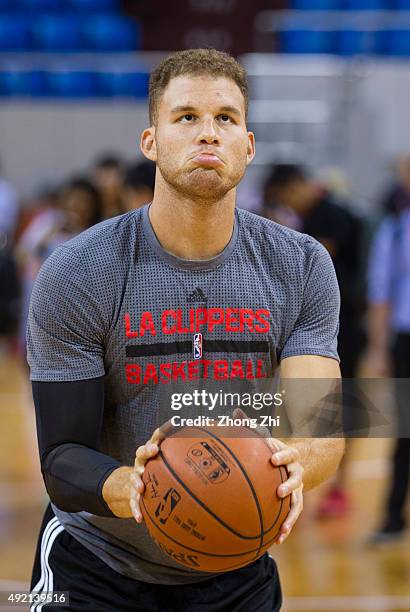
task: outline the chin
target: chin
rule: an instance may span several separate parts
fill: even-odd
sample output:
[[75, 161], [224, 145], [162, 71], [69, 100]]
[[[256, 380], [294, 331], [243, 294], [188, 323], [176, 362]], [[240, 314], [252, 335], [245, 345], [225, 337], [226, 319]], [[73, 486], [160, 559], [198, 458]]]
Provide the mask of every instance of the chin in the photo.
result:
[[190, 196], [206, 200], [215, 200], [220, 199], [235, 186], [232, 182], [223, 179], [216, 172], [194, 173], [181, 185], [180, 185], [185, 193]]
[[231, 190], [236, 187], [243, 175], [243, 174], [232, 176], [222, 176], [212, 169], [206, 170], [199, 168], [185, 172], [167, 172], [165, 168], [160, 168], [163, 180], [175, 190], [185, 197], [207, 201], [216, 201], [221, 199]]

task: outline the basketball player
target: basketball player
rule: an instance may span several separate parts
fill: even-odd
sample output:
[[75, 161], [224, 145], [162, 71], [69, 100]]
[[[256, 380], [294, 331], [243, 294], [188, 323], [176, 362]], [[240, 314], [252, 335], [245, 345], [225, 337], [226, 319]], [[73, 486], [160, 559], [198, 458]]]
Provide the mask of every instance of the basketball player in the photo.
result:
[[[336, 349], [339, 296], [333, 265], [325, 249], [313, 239], [241, 210], [235, 210], [236, 188], [255, 153], [254, 135], [246, 129], [248, 94], [245, 72], [232, 57], [218, 51], [197, 49], [175, 53], [159, 65], [151, 76], [149, 97], [150, 127], [142, 133], [141, 152], [157, 165], [153, 203], [97, 225], [59, 248], [44, 264], [32, 296], [28, 336], [28, 353], [35, 404], [42, 471], [51, 502], [43, 519], [32, 579], [33, 592], [70, 591], [70, 605], [59, 609], [99, 611], [279, 611], [282, 597], [275, 562], [267, 554], [243, 568], [213, 576], [184, 566], [162, 552], [148, 534], [137, 502], [143, 489], [141, 476], [145, 462], [157, 453], [162, 434], [156, 429], [159, 391], [166, 384], [188, 380], [247, 378], [272, 375], [280, 362], [283, 377], [338, 378], [339, 367]], [[310, 489], [334, 473], [344, 448], [341, 440], [301, 439], [291, 442], [273, 440], [272, 463], [288, 467], [289, 479], [278, 488], [279, 496], [291, 495], [291, 509], [278, 540], [283, 543], [302, 509], [302, 488]], [[200, 332], [203, 347], [193, 352], [193, 335]]]

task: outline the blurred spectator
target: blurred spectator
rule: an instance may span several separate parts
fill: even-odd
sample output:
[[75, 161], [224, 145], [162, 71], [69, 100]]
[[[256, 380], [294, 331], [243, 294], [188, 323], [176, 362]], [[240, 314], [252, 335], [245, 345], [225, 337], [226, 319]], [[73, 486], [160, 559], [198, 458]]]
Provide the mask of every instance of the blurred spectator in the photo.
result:
[[18, 302], [20, 291], [16, 266], [11, 251], [4, 242], [0, 247], [0, 336], [7, 336], [13, 332], [18, 316]]
[[353, 377], [357, 359], [352, 356], [350, 350], [344, 350], [357, 345], [357, 338], [351, 328], [352, 318], [357, 316], [363, 309], [363, 299], [361, 293], [361, 222], [346, 206], [318, 181], [311, 178], [302, 166], [291, 164], [278, 164], [273, 167], [265, 184], [264, 195], [264, 215], [277, 222], [312, 236], [324, 245], [332, 257], [339, 283], [341, 294], [341, 330], [339, 334], [339, 350], [345, 355], [342, 364], [346, 377]]
[[19, 286], [16, 267], [11, 246], [13, 242], [19, 218], [19, 201], [17, 193], [13, 186], [8, 182], [0, 177], [0, 335], [8, 335], [13, 331], [16, 320], [16, 313], [18, 312], [17, 303], [19, 295]]
[[21, 237], [18, 247], [18, 251], [23, 281], [23, 302], [21, 312], [19, 343], [20, 354], [25, 355], [25, 346], [26, 324], [31, 293], [35, 279], [42, 264], [55, 248], [102, 219], [102, 203], [100, 193], [88, 179], [80, 177], [70, 181], [67, 186], [63, 187], [60, 194], [52, 192], [43, 195], [41, 199], [41, 208]]
[[37, 255], [42, 263], [51, 253], [56, 247], [88, 228], [102, 220], [103, 207], [100, 192], [87, 178], [80, 177], [71, 180], [62, 190], [60, 198], [60, 203], [61, 215], [57, 224], [38, 246], [37, 251]]
[[154, 163], [147, 160], [131, 166], [127, 170], [125, 174], [124, 182], [123, 199], [125, 212], [138, 208], [146, 204], [152, 200], [154, 192], [155, 178], [155, 171], [156, 167]]
[[[264, 215], [274, 221], [310, 235], [322, 243], [331, 255], [339, 282], [341, 297], [340, 324], [338, 342], [338, 349], [341, 361], [342, 376], [347, 379], [355, 377], [359, 358], [364, 340], [361, 325], [361, 318], [364, 300], [362, 296], [361, 268], [362, 252], [362, 223], [322, 183], [312, 178], [303, 167], [295, 164], [279, 164], [273, 166], [265, 184], [264, 193]], [[345, 490], [346, 468], [346, 459], [343, 459], [334, 483], [319, 507], [319, 516], [326, 517], [342, 515], [349, 509], [350, 503]], [[355, 409], [351, 401], [343, 407], [343, 418], [345, 430], [350, 431], [355, 429]]]
[[5, 241], [9, 242], [13, 240], [19, 217], [19, 200], [17, 192], [12, 185], [0, 176], [0, 242], [3, 243]]
[[[401, 174], [400, 183], [389, 199], [387, 208], [390, 212], [381, 224], [374, 238], [369, 261], [368, 282], [368, 332], [369, 346], [364, 360], [367, 375], [376, 377], [393, 376], [398, 379], [403, 378], [410, 379], [410, 204], [409, 200], [410, 182], [406, 185]], [[392, 459], [392, 474], [383, 522], [379, 530], [371, 537], [371, 543], [378, 543], [395, 540], [401, 536], [406, 526], [405, 507], [409, 481], [410, 457], [410, 420], [408, 380], [405, 388], [399, 380], [396, 385], [397, 430], [398, 434]]]
[[123, 172], [123, 165], [121, 159], [114, 155], [103, 155], [97, 159], [95, 163], [92, 177], [94, 182], [102, 197], [102, 217], [106, 219], [123, 213], [122, 204]]
[[410, 208], [410, 155], [404, 155], [399, 158], [397, 166], [397, 174], [398, 178], [387, 193], [383, 202], [381, 203], [386, 214], [392, 213], [394, 214], [399, 213], [406, 208]]
[[34, 213], [26, 228], [21, 235], [16, 247], [16, 254], [21, 282], [22, 290], [22, 298], [18, 339], [18, 348], [23, 357], [25, 356], [26, 334], [26, 321], [28, 314], [28, 310], [31, 293], [34, 281], [38, 273], [39, 263], [37, 256], [38, 250], [48, 235], [52, 233], [61, 222], [62, 213], [59, 209], [59, 195], [56, 190], [48, 189], [39, 194], [32, 204], [35, 208]]
[[30, 204], [34, 210], [30, 220], [21, 235], [17, 244], [16, 251], [19, 265], [24, 268], [25, 265], [30, 256], [37, 251], [38, 246], [60, 221], [61, 217], [61, 212], [59, 209], [59, 195], [56, 189], [46, 189], [40, 193]]

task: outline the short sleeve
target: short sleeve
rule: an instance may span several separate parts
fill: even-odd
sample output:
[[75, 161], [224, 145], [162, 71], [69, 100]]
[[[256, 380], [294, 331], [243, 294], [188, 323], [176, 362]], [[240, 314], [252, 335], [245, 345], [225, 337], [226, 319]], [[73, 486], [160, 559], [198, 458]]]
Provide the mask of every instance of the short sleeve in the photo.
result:
[[310, 244], [311, 250], [307, 260], [303, 288], [302, 306], [294, 327], [285, 343], [279, 356], [280, 360], [290, 356], [303, 355], [316, 355], [330, 357], [339, 360], [337, 349], [337, 338], [339, 326], [340, 296], [338, 283], [332, 260], [326, 249], [315, 241], [311, 240]]
[[27, 335], [27, 358], [31, 372], [31, 380], [40, 381], [72, 381], [104, 376], [104, 324], [102, 315], [86, 264], [78, 258], [76, 253], [66, 246], [57, 248], [44, 264], [36, 280], [32, 294], [29, 311]]

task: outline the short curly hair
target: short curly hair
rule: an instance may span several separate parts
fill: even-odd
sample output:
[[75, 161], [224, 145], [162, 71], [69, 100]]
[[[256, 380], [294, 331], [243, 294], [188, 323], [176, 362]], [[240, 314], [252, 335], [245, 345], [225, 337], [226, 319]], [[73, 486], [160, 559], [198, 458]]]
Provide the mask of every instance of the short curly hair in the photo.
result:
[[245, 117], [247, 117], [248, 107], [248, 87], [246, 73], [243, 67], [229, 54], [212, 48], [205, 49], [190, 49], [176, 52], [164, 59], [152, 72], [149, 83], [149, 119], [152, 126], [156, 122], [159, 102], [171, 79], [182, 75], [197, 76], [207, 75], [208, 76], [229, 78], [237, 84], [244, 97], [245, 109]]

